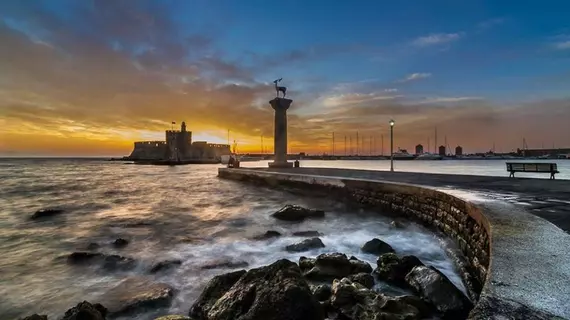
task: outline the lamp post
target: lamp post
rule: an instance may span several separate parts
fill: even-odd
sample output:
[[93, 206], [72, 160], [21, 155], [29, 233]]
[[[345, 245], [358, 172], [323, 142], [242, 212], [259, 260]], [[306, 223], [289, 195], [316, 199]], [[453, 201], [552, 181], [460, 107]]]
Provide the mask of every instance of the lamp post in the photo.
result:
[[393, 130], [395, 122], [394, 120], [390, 120], [389, 122], [390, 126], [390, 149], [391, 153], [390, 164], [390, 171], [392, 172], [394, 171], [393, 160], [394, 160], [393, 155]]

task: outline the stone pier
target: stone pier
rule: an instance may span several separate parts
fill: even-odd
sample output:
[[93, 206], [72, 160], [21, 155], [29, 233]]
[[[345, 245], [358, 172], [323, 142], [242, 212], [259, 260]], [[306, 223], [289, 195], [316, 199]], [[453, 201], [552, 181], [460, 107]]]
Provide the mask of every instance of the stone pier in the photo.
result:
[[269, 167], [274, 168], [291, 168], [294, 164], [287, 161], [287, 115], [286, 113], [290, 106], [293, 100], [284, 98], [277, 97], [269, 102], [272, 107], [275, 111], [274, 128], [274, 149], [275, 157], [274, 162], [269, 163]]

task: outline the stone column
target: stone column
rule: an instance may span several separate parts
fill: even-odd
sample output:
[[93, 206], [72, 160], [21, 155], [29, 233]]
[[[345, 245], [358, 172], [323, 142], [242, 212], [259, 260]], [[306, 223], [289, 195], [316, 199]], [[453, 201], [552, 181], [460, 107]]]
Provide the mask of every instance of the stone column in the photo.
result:
[[289, 99], [277, 97], [269, 102], [272, 107], [275, 111], [274, 126], [274, 151], [275, 157], [274, 162], [269, 163], [269, 167], [278, 168], [288, 168], [292, 167], [293, 163], [287, 162], [287, 116], [286, 112], [290, 106], [293, 100]]

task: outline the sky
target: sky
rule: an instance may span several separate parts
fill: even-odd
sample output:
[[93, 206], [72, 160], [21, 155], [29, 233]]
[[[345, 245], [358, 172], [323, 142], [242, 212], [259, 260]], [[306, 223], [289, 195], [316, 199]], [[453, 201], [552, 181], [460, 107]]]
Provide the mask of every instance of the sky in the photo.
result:
[[171, 122], [186, 122], [196, 141], [227, 142], [228, 129], [240, 152], [260, 152], [261, 135], [269, 152], [272, 148], [273, 112], [268, 102], [276, 95], [272, 81], [280, 77], [293, 103], [288, 114], [290, 152], [331, 153], [333, 131], [336, 151], [343, 154], [345, 137], [348, 149], [356, 147], [356, 133], [360, 137], [362, 154], [371, 148], [379, 154], [383, 135], [387, 151], [390, 119], [394, 119], [394, 147], [412, 150], [417, 143], [435, 149], [434, 132], [437, 127], [438, 144], [461, 145], [465, 152], [483, 152], [495, 147], [497, 152], [508, 152], [520, 147], [524, 138], [530, 148], [570, 146], [570, 1], [453, 0], [349, 1], [181, 0], [148, 1], [108, 0], [0, 1], [0, 156], [128, 156], [135, 140], [164, 140], [164, 130], [171, 129]]

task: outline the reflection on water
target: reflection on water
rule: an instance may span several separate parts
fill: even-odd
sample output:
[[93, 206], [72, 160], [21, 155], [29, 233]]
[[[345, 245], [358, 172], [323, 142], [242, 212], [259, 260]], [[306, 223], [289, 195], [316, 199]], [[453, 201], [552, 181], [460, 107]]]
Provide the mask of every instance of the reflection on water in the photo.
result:
[[[150, 319], [159, 314], [174, 313], [185, 314], [209, 278], [229, 269], [202, 270], [201, 266], [220, 260], [245, 261], [252, 267], [268, 264], [280, 258], [298, 259], [301, 255], [314, 256], [323, 252], [338, 251], [361, 258], [375, 265], [376, 256], [359, 253], [359, 246], [374, 237], [380, 237], [392, 245], [398, 253], [417, 255], [421, 260], [442, 270], [461, 288], [460, 280], [436, 237], [418, 226], [410, 225], [401, 230], [389, 229], [389, 219], [366, 212], [352, 212], [342, 204], [328, 199], [313, 199], [218, 179], [216, 165], [166, 167], [125, 165], [117, 162], [85, 160], [0, 160], [0, 257], [1, 282], [0, 291], [0, 314], [8, 318], [15, 318], [38, 311], [57, 318], [69, 307], [84, 299], [94, 301], [121, 280], [134, 274], [145, 275], [172, 285], [178, 292], [171, 308], [138, 315], [138, 319]], [[96, 267], [68, 266], [61, 257], [75, 250], [83, 250], [92, 242], [100, 243], [100, 252], [134, 257], [137, 262], [136, 270], [105, 272]], [[276, 221], [268, 215], [288, 202], [327, 210], [327, 218], [295, 224]], [[292, 231], [319, 230], [326, 248], [300, 254], [286, 253], [283, 246], [304, 239], [292, 236]], [[182, 259], [183, 265], [169, 272], [149, 276], [148, 271], [153, 263], [164, 259]], [[35, 211], [46, 206], [66, 209], [64, 214], [44, 220], [32, 221], [28, 217]], [[268, 230], [277, 230], [285, 236], [275, 240], [255, 241], [250, 238]], [[130, 239], [130, 244], [121, 250], [109, 244], [119, 237]]]

